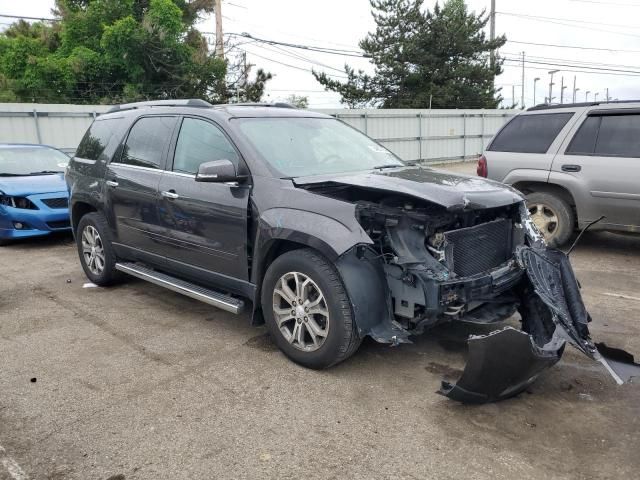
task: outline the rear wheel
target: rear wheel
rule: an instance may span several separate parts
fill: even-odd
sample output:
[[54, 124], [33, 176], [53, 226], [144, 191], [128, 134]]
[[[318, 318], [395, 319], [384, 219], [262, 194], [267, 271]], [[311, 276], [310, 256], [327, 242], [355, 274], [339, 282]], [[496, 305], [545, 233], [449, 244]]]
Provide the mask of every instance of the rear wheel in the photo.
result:
[[85, 214], [80, 220], [77, 228], [76, 241], [81, 264], [85, 273], [89, 280], [98, 285], [103, 286], [111, 284], [119, 278], [119, 272], [115, 269], [116, 257], [112, 247], [110, 234], [107, 222], [103, 215], [96, 212]]
[[538, 192], [533, 192], [526, 196], [527, 205], [531, 218], [544, 237], [548, 245], [552, 247], [557, 247], [567, 243], [575, 228], [575, 220], [573, 212], [570, 206], [562, 199], [550, 193]]
[[261, 303], [267, 326], [274, 341], [287, 357], [299, 364], [309, 368], [318, 369], [328, 368], [346, 359], [356, 351], [361, 342], [352, 315], [350, 303], [338, 272], [333, 264], [312, 249], [300, 249], [283, 254], [272, 263], [266, 273], [263, 284]]

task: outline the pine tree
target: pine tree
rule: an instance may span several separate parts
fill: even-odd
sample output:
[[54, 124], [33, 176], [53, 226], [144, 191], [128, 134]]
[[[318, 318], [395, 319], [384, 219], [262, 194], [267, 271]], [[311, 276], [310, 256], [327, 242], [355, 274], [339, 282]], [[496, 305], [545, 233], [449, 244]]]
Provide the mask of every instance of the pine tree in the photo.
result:
[[497, 59], [492, 69], [489, 60], [490, 52], [504, 44], [506, 40], [503, 36], [489, 42], [484, 31], [489, 18], [484, 11], [479, 14], [468, 11], [464, 0], [447, 0], [441, 8], [438, 3], [432, 11], [422, 11], [423, 0], [370, 0], [373, 16], [377, 26], [375, 31], [360, 42], [360, 47], [375, 66], [375, 73], [369, 76], [362, 71], [356, 72], [346, 64], [347, 82], [343, 83], [329, 78], [325, 73], [313, 72], [316, 79], [329, 90], [342, 94], [342, 102], [351, 107], [378, 106], [385, 108], [426, 108], [430, 106], [445, 108], [496, 108], [501, 99], [493, 83], [495, 76], [501, 73], [501, 59]]

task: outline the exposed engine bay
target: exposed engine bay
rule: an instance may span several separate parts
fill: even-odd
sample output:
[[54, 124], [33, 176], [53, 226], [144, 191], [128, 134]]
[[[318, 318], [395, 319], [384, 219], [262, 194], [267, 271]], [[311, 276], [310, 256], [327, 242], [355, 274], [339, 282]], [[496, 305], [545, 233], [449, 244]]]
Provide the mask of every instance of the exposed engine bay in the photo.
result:
[[504, 321], [518, 311], [521, 319], [521, 330], [502, 326], [487, 335], [468, 337], [469, 361], [457, 384], [443, 382], [439, 393], [461, 402], [480, 403], [508, 398], [521, 392], [534, 381], [541, 372], [558, 362], [568, 342], [594, 360], [601, 362], [619, 384], [640, 375], [640, 366], [625, 352], [594, 344], [591, 340], [587, 324], [591, 320], [582, 301], [578, 284], [567, 256], [560, 251], [547, 248], [541, 236], [529, 218], [524, 201], [484, 209], [469, 205], [462, 208], [449, 208], [421, 199], [363, 188], [324, 183], [304, 187], [314, 192], [355, 204], [356, 219], [371, 240], [371, 244], [358, 246], [342, 256], [337, 264], [352, 301], [361, 335], [369, 335], [380, 342], [395, 344], [410, 342], [409, 338], [441, 323], [455, 321], [486, 324]]

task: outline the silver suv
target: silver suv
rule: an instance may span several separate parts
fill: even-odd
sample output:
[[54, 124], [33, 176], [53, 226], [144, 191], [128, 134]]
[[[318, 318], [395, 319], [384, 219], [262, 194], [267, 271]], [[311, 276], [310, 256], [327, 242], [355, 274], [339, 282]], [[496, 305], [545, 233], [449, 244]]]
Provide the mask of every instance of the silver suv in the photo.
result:
[[478, 175], [510, 184], [525, 194], [531, 217], [552, 247], [566, 243], [574, 230], [585, 226], [601, 217], [606, 217], [592, 227], [602, 230], [634, 232], [640, 230], [640, 101], [627, 102], [590, 103], [533, 107], [513, 118], [497, 133], [478, 162]]

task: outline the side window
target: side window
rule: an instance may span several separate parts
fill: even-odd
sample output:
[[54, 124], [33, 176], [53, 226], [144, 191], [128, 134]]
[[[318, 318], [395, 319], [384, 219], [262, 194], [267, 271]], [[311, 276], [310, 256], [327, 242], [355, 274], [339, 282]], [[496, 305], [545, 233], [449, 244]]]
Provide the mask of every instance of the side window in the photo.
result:
[[496, 137], [491, 144], [489, 150], [493, 151], [527, 153], [546, 153], [552, 143], [558, 134], [575, 113], [554, 113], [552, 114], [539, 114], [521, 115], [516, 117], [505, 126]]
[[118, 119], [111, 119], [99, 120], [94, 121], [83, 137], [76, 151], [75, 156], [80, 158], [92, 160], [98, 160], [113, 137]]
[[197, 173], [200, 164], [210, 161], [225, 159], [237, 164], [239, 160], [238, 155], [232, 145], [219, 128], [206, 121], [190, 118], [184, 118], [176, 145], [173, 167], [173, 171], [193, 174]]
[[172, 135], [176, 117], [164, 116], [157, 116], [155, 117], [144, 117], [139, 119], [133, 126], [130, 131], [122, 152], [120, 163], [151, 168], [160, 168], [165, 151]]
[[595, 155], [629, 157], [640, 157], [640, 114], [631, 114], [629, 115], [605, 115], [601, 117], [601, 122], [595, 149]]
[[597, 116], [589, 116], [582, 124], [577, 132], [574, 136], [570, 144], [565, 153], [567, 154], [580, 155], [592, 155], [595, 150], [596, 141], [598, 134], [598, 130], [600, 126], [600, 121], [601, 117]]

